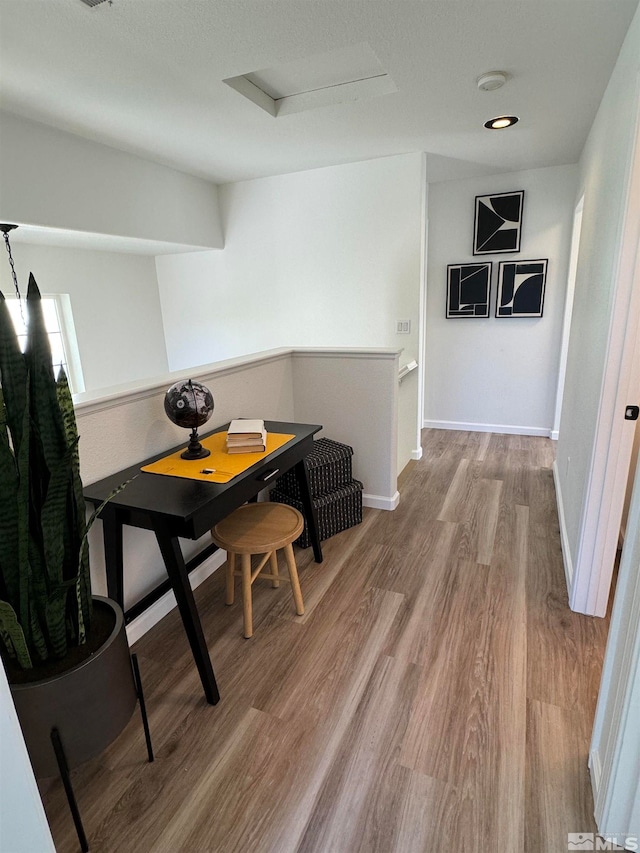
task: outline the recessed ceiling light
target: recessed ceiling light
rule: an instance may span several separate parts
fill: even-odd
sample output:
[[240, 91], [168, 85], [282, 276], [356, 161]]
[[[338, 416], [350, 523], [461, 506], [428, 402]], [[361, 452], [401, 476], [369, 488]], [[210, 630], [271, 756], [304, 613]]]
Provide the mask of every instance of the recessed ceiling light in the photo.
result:
[[504, 129], [513, 125], [519, 121], [518, 116], [498, 116], [484, 123], [484, 127], [488, 129]]

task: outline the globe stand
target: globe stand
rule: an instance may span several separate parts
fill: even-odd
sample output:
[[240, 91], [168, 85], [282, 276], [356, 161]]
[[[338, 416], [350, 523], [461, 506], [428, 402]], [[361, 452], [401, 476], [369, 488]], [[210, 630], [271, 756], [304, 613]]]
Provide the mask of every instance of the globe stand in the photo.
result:
[[164, 405], [165, 412], [170, 420], [179, 427], [191, 429], [190, 440], [187, 449], [180, 454], [184, 460], [197, 460], [206, 458], [211, 454], [210, 450], [203, 448], [199, 440], [197, 429], [209, 420], [214, 408], [214, 401], [210, 390], [205, 386], [190, 379], [173, 384], [165, 394]]
[[199, 440], [198, 432], [196, 427], [193, 426], [188, 447], [181, 455], [181, 458], [188, 460], [193, 460], [205, 458], [210, 455], [211, 451], [203, 447]]

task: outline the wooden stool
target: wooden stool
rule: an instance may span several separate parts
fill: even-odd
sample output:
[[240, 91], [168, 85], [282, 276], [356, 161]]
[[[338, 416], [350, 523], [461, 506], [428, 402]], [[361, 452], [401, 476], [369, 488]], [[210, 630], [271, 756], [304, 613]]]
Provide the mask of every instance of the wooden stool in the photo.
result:
[[[237, 509], [211, 530], [213, 541], [228, 554], [226, 574], [226, 605], [234, 604], [234, 576], [239, 575], [242, 579], [243, 611], [244, 615], [244, 637], [249, 638], [253, 635], [251, 586], [257, 577], [270, 579], [274, 588], [279, 587], [280, 578], [276, 550], [284, 549], [297, 615], [304, 615], [304, 607], [293, 550], [292, 543], [302, 533], [304, 522], [302, 515], [294, 508], [284, 504], [262, 502], [247, 504]], [[256, 569], [251, 570], [251, 556], [257, 554], [264, 555]], [[241, 555], [241, 570], [237, 571], [235, 567], [235, 555]], [[265, 573], [261, 571], [270, 562], [271, 573]]]

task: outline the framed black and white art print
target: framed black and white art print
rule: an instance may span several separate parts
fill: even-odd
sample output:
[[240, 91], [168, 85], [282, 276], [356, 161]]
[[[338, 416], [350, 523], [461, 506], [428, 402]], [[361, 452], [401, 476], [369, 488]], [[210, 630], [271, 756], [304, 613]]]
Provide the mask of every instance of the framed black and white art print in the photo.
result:
[[468, 317], [485, 318], [489, 317], [490, 286], [492, 262], [484, 263], [447, 265], [447, 293], [446, 318]]
[[524, 195], [524, 190], [505, 193], [477, 196], [475, 202], [474, 238], [473, 249], [473, 255], [515, 252], [520, 252], [521, 233]]
[[500, 318], [510, 317], [523, 318], [542, 317], [544, 300], [547, 267], [548, 261], [543, 260], [499, 262], [496, 309], [495, 317]]

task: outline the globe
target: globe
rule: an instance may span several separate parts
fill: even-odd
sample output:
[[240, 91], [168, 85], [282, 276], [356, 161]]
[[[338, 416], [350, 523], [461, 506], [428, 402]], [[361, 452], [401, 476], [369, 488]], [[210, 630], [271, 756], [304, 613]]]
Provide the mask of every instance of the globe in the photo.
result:
[[207, 387], [191, 380], [176, 383], [168, 389], [165, 395], [164, 404], [165, 411], [170, 420], [178, 426], [192, 430], [188, 447], [180, 456], [189, 460], [201, 459], [210, 455], [210, 450], [203, 448], [199, 441], [197, 428], [206, 422], [211, 417], [214, 407], [213, 396]]
[[164, 403], [165, 412], [172, 422], [183, 428], [194, 429], [206, 423], [212, 415], [214, 408], [213, 396], [207, 387], [191, 380], [176, 383], [168, 389], [165, 396]]

